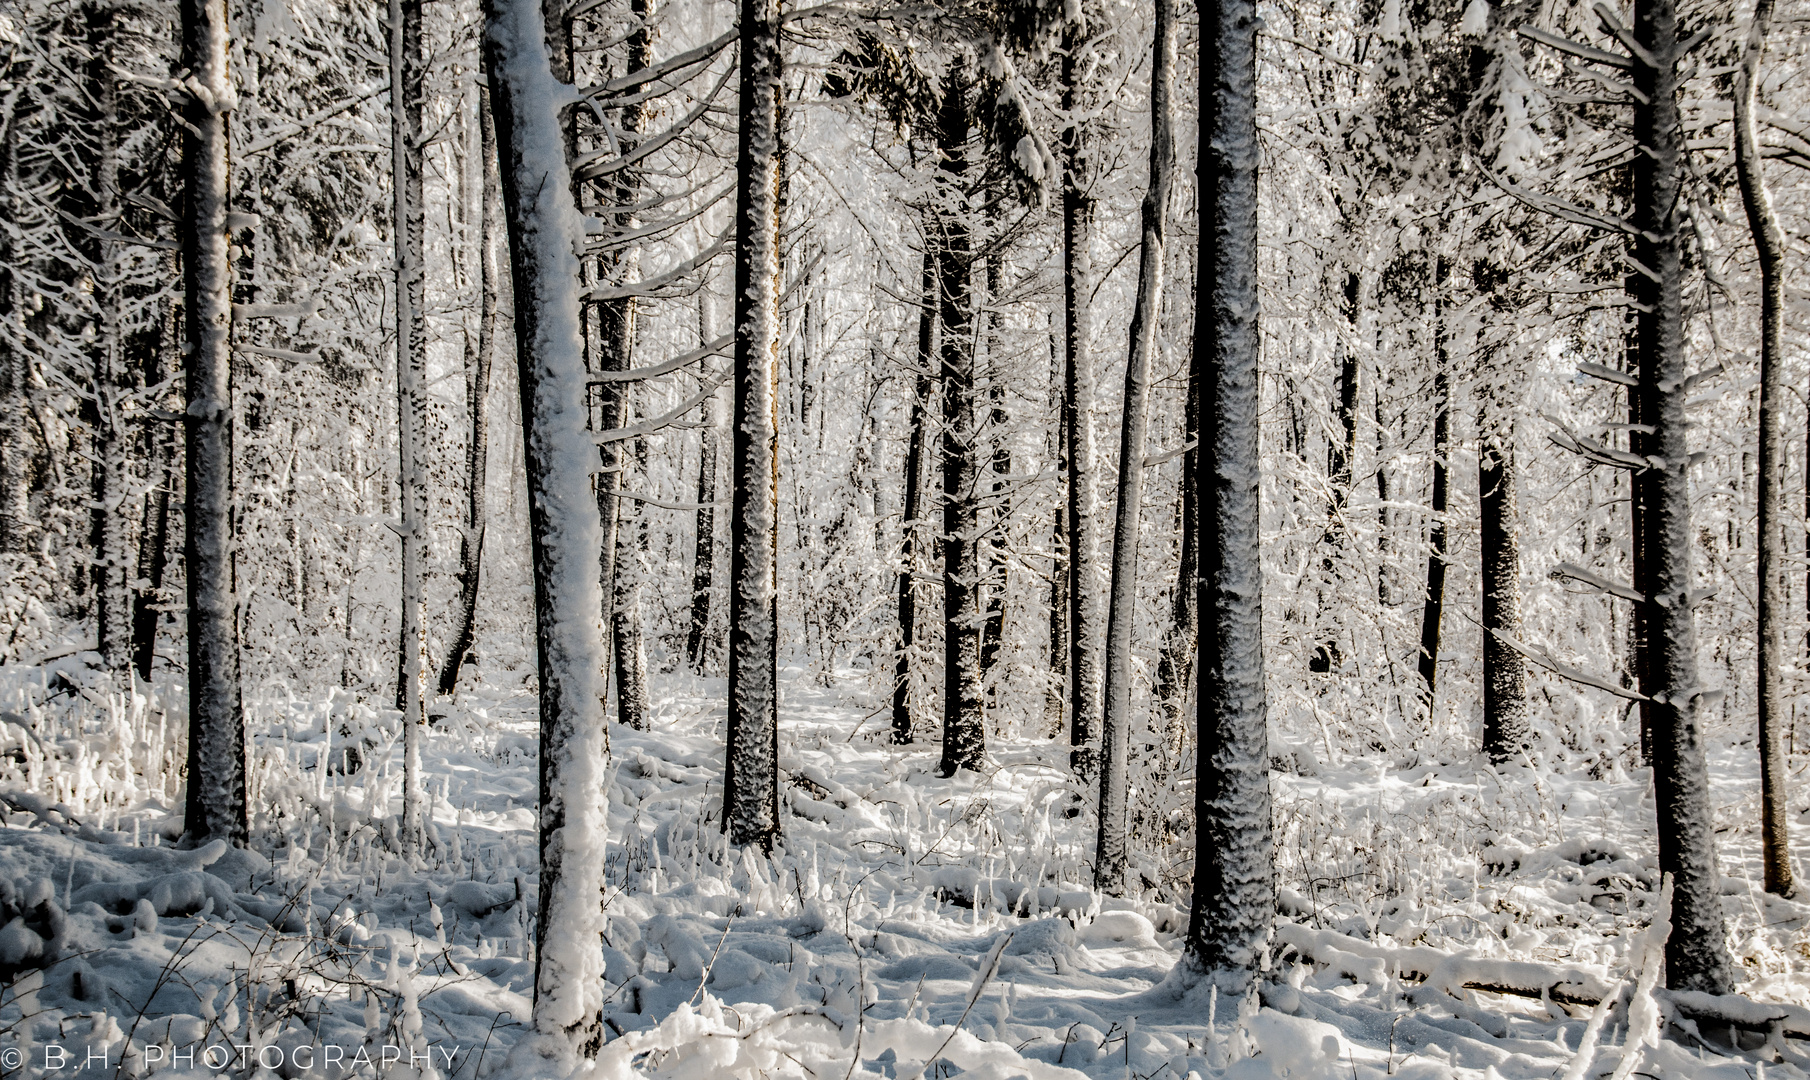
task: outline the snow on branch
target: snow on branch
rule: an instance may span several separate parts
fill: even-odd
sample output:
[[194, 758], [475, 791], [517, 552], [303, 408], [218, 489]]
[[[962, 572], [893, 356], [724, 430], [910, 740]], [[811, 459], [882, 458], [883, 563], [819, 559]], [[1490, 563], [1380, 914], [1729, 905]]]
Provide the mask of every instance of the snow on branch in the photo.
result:
[[664, 375], [689, 366], [706, 357], [721, 354], [731, 347], [735, 338], [733, 333], [723, 335], [700, 347], [658, 364], [618, 371], [605, 371], [593, 373], [589, 381], [592, 386], [606, 383], [640, 381]]
[[726, 380], [730, 372], [726, 369], [707, 381], [696, 394], [665, 414], [641, 423], [607, 430], [596, 434], [593, 440], [600, 445], [639, 437], [670, 427], [694, 427], [700, 424], [694, 421], [682, 421], [682, 417], [711, 396]]

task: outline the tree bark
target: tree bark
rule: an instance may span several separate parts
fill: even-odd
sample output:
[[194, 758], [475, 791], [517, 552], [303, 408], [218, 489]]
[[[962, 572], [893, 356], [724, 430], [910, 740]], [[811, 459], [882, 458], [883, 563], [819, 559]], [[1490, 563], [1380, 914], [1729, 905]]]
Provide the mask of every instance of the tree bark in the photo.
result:
[[1703, 691], [1698, 678], [1692, 590], [1692, 543], [1689, 461], [1685, 408], [1686, 347], [1682, 301], [1684, 238], [1683, 200], [1684, 140], [1678, 103], [1680, 48], [1675, 0], [1651, 0], [1636, 7], [1633, 36], [1654, 62], [1634, 61], [1634, 141], [1641, 151], [1634, 159], [1634, 264], [1651, 272], [1634, 278], [1640, 344], [1642, 413], [1652, 431], [1644, 440], [1650, 460], [1659, 460], [1650, 473], [1645, 533], [1648, 579], [1643, 604], [1649, 636], [1653, 708], [1652, 760], [1657, 811], [1660, 870], [1674, 877], [1673, 931], [1666, 944], [1667, 987], [1725, 993], [1732, 987], [1732, 966], [1727, 952], [1706, 760], [1699, 723]]
[[1163, 738], [1166, 751], [1179, 755], [1183, 740], [1184, 711], [1189, 687], [1194, 677], [1194, 662], [1198, 644], [1199, 547], [1198, 442], [1201, 431], [1201, 388], [1205, 378], [1200, 351], [1193, 349], [1184, 412], [1184, 441], [1190, 448], [1184, 452], [1182, 476], [1179, 481], [1179, 505], [1180, 553], [1177, 584], [1173, 597], [1170, 629], [1159, 662], [1154, 695], [1164, 724]]
[[[1095, 384], [1091, 353], [1091, 297], [1094, 286], [1090, 250], [1094, 209], [1086, 133], [1074, 122], [1062, 134], [1062, 211], [1065, 378], [1063, 406], [1068, 458], [1068, 555], [1069, 733], [1072, 767], [1082, 784], [1092, 780], [1095, 767], [1102, 679], [1098, 646], [1099, 600], [1094, 582], [1098, 550], [1096, 511], [1096, 454], [1092, 424], [1095, 401]], [[1063, 30], [1060, 69], [1062, 110], [1074, 116], [1082, 104], [1083, 50], [1088, 39], [1086, 28], [1071, 21]]]
[[397, 696], [402, 715], [404, 767], [402, 837], [405, 852], [417, 850], [422, 838], [420, 727], [425, 724], [426, 630], [422, 605], [428, 535], [426, 416], [425, 215], [422, 157], [422, 112], [425, 68], [421, 32], [422, 0], [389, 0], [391, 131], [398, 421], [401, 570], [401, 628]]
[[[163, 599], [164, 580], [168, 565], [170, 504], [176, 481], [174, 433], [167, 424], [158, 424], [147, 433], [149, 489], [145, 492], [136, 576], [141, 584], [133, 590], [132, 631], [133, 665], [141, 682], [151, 683], [160, 615], [157, 604]], [[156, 385], [180, 369], [178, 337], [181, 332], [182, 306], [179, 302], [167, 304], [156, 349], [149, 354], [144, 379], [145, 385]], [[180, 408], [181, 402], [167, 403]]]
[[1051, 738], [1063, 732], [1064, 710], [1068, 695], [1067, 683], [1069, 650], [1068, 631], [1067, 489], [1069, 468], [1064, 401], [1064, 354], [1058, 334], [1051, 330], [1051, 397], [1057, 404], [1051, 436], [1058, 480], [1051, 546], [1048, 662], [1050, 670], [1045, 703], [1045, 723]]
[[987, 361], [988, 441], [991, 448], [991, 467], [994, 477], [991, 483], [988, 540], [986, 548], [984, 623], [981, 647], [981, 672], [984, 680], [995, 666], [1003, 641], [1006, 595], [1009, 583], [1009, 562], [1006, 556], [1006, 528], [1011, 512], [1011, 497], [1006, 479], [1013, 468], [1008, 413], [1005, 406], [1006, 374], [999, 328], [1002, 258], [996, 241], [990, 240], [985, 266], [986, 313], [984, 337]]
[[1480, 418], [1479, 473], [1481, 556], [1483, 701], [1484, 717], [1482, 748], [1491, 761], [1499, 765], [1521, 757], [1528, 743], [1525, 657], [1497, 634], [1506, 634], [1518, 641], [1521, 635], [1518, 493], [1512, 416], [1493, 410]]
[[[718, 447], [718, 414], [714, 397], [701, 404], [699, 471], [696, 493], [695, 541], [689, 628], [686, 649], [687, 661], [694, 670], [701, 673], [704, 667], [710, 614], [715, 542], [714, 517]], [[713, 339], [708, 317], [707, 298], [700, 292], [699, 303], [699, 345], [703, 346]]]
[[1195, 865], [1186, 957], [1200, 976], [1235, 998], [1247, 990], [1268, 944], [1275, 905], [1261, 607], [1259, 373], [1256, 85], [1256, 12], [1253, 0], [1217, 0], [1202, 8], [1200, 79], [1201, 227], [1194, 349], [1205, 351], [1200, 454], [1201, 647], [1198, 669]]
[[1759, 262], [1761, 302], [1761, 366], [1758, 455], [1758, 732], [1762, 786], [1762, 859], [1766, 891], [1788, 897], [1795, 893], [1789, 846], [1785, 727], [1790, 718], [1783, 691], [1782, 597], [1784, 452], [1779, 413], [1786, 395], [1782, 350], [1784, 236], [1765, 183], [1754, 115], [1762, 54], [1774, 0], [1757, 0], [1737, 79], [1734, 132], [1738, 182]]
[[567, 1063], [548, 1071], [571, 1071], [571, 1058], [593, 1053], [603, 1034], [603, 849], [608, 819], [598, 769], [608, 752], [603, 706], [604, 596], [595, 561], [603, 539], [590, 480], [597, 459], [585, 403], [586, 372], [575, 247], [586, 231], [569, 183], [571, 164], [561, 117], [553, 103], [569, 99], [570, 89], [554, 80], [546, 26], [537, 0], [484, 0], [484, 57], [496, 127], [505, 218], [508, 228], [535, 602], [540, 734], [540, 873], [533, 1025], [551, 1053]]
[[241, 699], [235, 565], [233, 448], [234, 424], [231, 371], [232, 281], [228, 237], [228, 112], [235, 97], [228, 69], [228, 20], [225, 0], [181, 0], [182, 66], [205, 94], [185, 93], [182, 110], [185, 220], [182, 229], [186, 332], [186, 482], [185, 531], [188, 622], [189, 746], [185, 835], [192, 844], [220, 837], [241, 846], [247, 839], [246, 737]]
[[892, 740], [896, 745], [913, 742], [914, 727], [911, 709], [912, 654], [916, 645], [916, 570], [919, 535], [922, 531], [924, 470], [930, 434], [927, 410], [933, 389], [932, 368], [934, 360], [937, 302], [937, 286], [934, 227], [926, 229], [926, 247], [923, 257], [920, 292], [921, 300], [917, 332], [916, 370], [910, 414], [910, 439], [906, 457], [901, 532], [900, 569], [897, 584], [900, 645], [896, 659], [892, 707]]
[[739, 0], [741, 68], [737, 174], [731, 594], [728, 672], [729, 691], [723, 822], [732, 842], [770, 851], [779, 831], [777, 637], [778, 440], [777, 424], [780, 125], [782, 62], [777, 0]]
[[982, 703], [979, 520], [976, 492], [980, 451], [975, 412], [972, 274], [973, 266], [966, 206], [968, 158], [966, 145], [972, 120], [969, 80], [961, 64], [953, 64], [945, 75], [938, 119], [939, 169], [944, 203], [937, 220], [939, 322], [942, 328], [938, 350], [942, 383], [942, 437], [944, 673], [943, 743], [939, 772], [947, 777], [962, 769], [983, 769], [987, 745]]
[[1329, 607], [1336, 610], [1338, 563], [1346, 543], [1348, 531], [1344, 516], [1352, 487], [1357, 445], [1357, 416], [1359, 361], [1355, 341], [1359, 320], [1360, 277], [1355, 272], [1347, 271], [1343, 285], [1346, 314], [1353, 340], [1342, 347], [1337, 392], [1338, 439], [1328, 444], [1329, 501], [1327, 523], [1322, 540], [1322, 594], [1320, 600], [1320, 634], [1309, 660], [1309, 671], [1329, 674], [1341, 665], [1341, 650], [1335, 627], [1325, 622]]
[[[0, 329], [0, 553], [22, 554], [29, 550], [34, 529], [30, 505], [30, 447], [27, 436], [31, 375], [30, 354], [23, 346], [25, 305], [22, 284], [15, 265], [18, 257], [11, 230], [0, 230]], [[0, 192], [0, 206], [9, 222], [20, 221], [18, 149], [19, 93], [0, 94]], [[10, 81], [17, 61], [9, 62], [6, 73]]]
[[475, 647], [476, 612], [487, 519], [486, 502], [488, 439], [488, 386], [494, 361], [498, 312], [500, 185], [497, 162], [496, 137], [487, 88], [479, 86], [480, 165], [481, 183], [479, 234], [480, 290], [476, 350], [465, 359], [466, 391], [470, 428], [467, 452], [467, 519], [461, 540], [458, 620], [453, 640], [438, 676], [438, 692], [443, 695], [454, 693], [462, 665], [476, 660]]
[[1113, 896], [1124, 894], [1129, 851], [1128, 802], [1129, 733], [1131, 722], [1131, 653], [1135, 634], [1138, 552], [1151, 371], [1158, 338], [1166, 254], [1166, 221], [1173, 143], [1170, 102], [1174, 69], [1174, 52], [1171, 42], [1172, 0], [1156, 0], [1150, 99], [1152, 133], [1149, 163], [1149, 183], [1141, 205], [1141, 249], [1123, 397], [1118, 486], [1106, 647], [1105, 702], [1102, 728], [1094, 888]]
[[123, 302], [119, 243], [105, 235], [122, 233], [119, 163], [119, 92], [116, 51], [119, 11], [111, 4], [88, 4], [83, 10], [88, 46], [87, 92], [92, 111], [94, 154], [84, 215], [92, 220], [78, 228], [79, 246], [87, 262], [92, 291], [93, 333], [90, 343], [92, 410], [90, 538], [97, 648], [107, 669], [122, 680], [131, 664], [133, 559], [128, 502], [130, 464], [123, 398], [128, 389], [121, 310]]
[[1433, 312], [1435, 365], [1431, 515], [1425, 601], [1423, 606], [1418, 665], [1423, 713], [1430, 719], [1436, 697], [1447, 562], [1447, 533], [1446, 516], [1449, 504], [1450, 400], [1446, 283], [1449, 268], [1443, 255], [1435, 259]]

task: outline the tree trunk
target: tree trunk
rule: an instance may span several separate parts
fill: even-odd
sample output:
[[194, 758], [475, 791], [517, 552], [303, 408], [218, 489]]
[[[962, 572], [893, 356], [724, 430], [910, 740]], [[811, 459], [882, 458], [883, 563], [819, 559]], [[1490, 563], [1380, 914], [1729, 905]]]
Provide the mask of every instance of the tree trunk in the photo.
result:
[[[1320, 600], [1320, 634], [1309, 660], [1309, 671], [1330, 674], [1342, 663], [1336, 625], [1338, 565], [1349, 535], [1344, 516], [1352, 486], [1357, 444], [1357, 417], [1359, 358], [1355, 343], [1359, 317], [1360, 279], [1356, 272], [1347, 271], [1343, 286], [1347, 318], [1353, 340], [1342, 347], [1337, 393], [1338, 440], [1328, 445], [1329, 506], [1327, 524], [1322, 540], [1322, 594]], [[1328, 609], [1333, 609], [1335, 624], [1327, 624]]]
[[[1646, 472], [1631, 472], [1629, 476], [1630, 543], [1629, 547], [1631, 583], [1636, 591], [1645, 596], [1649, 589], [1646, 548], [1646, 522], [1651, 476]], [[1649, 662], [1650, 651], [1645, 605], [1635, 603], [1630, 621], [1633, 684], [1642, 695], [1649, 694], [1652, 689]], [[1647, 439], [1643, 432], [1641, 393], [1635, 387], [1628, 390], [1629, 453], [1642, 456], [1647, 453]], [[1639, 760], [1644, 764], [1651, 762], [1653, 722], [1653, 703], [1648, 696], [1637, 703], [1639, 731]], [[1631, 320], [1624, 330], [1625, 367], [1628, 373], [1638, 376], [1640, 368], [1639, 322]], [[1631, 271], [1623, 288], [1631, 301], [1637, 290]]]
[[391, 124], [398, 420], [401, 569], [401, 629], [397, 697], [402, 716], [404, 766], [402, 840], [405, 851], [418, 850], [422, 833], [420, 729], [425, 722], [426, 630], [422, 606], [428, 543], [426, 340], [424, 251], [425, 215], [422, 158], [422, 113], [425, 65], [421, 33], [422, 0], [389, 0]]
[[[618, 722], [637, 731], [646, 729], [648, 703], [647, 670], [642, 621], [641, 583], [648, 544], [646, 516], [639, 502], [619, 499], [614, 586], [613, 634]], [[637, 487], [646, 474], [646, 440], [637, 437], [620, 454], [624, 490]], [[633, 423], [631, 394], [624, 392], [624, 422]]]
[[1644, 538], [1648, 559], [1645, 607], [1654, 698], [1652, 750], [1660, 869], [1674, 878], [1673, 929], [1665, 950], [1668, 987], [1726, 994], [1732, 985], [1699, 710], [1704, 695], [1698, 679], [1692, 589], [1692, 530], [1685, 402], [1686, 350], [1682, 304], [1684, 224], [1681, 195], [1685, 167], [1677, 66], [1681, 59], [1675, 0], [1651, 0], [1637, 6], [1633, 35], [1656, 63], [1634, 62], [1634, 141], [1643, 151], [1634, 157], [1634, 264], [1652, 272], [1635, 277], [1641, 364], [1639, 392], [1650, 433], [1644, 441], [1650, 458], [1664, 463], [1651, 470]]
[[972, 275], [973, 266], [965, 198], [967, 190], [967, 139], [972, 120], [967, 76], [961, 65], [953, 65], [945, 75], [938, 120], [939, 167], [947, 202], [936, 223], [940, 336], [939, 353], [943, 387], [942, 416], [944, 671], [943, 745], [939, 772], [948, 777], [960, 769], [983, 769], [987, 742], [982, 702], [979, 519], [976, 494], [980, 449], [975, 413]]
[[[1096, 510], [1096, 455], [1092, 424], [1096, 389], [1090, 349], [1093, 278], [1090, 249], [1095, 201], [1085, 163], [1086, 137], [1078, 122], [1063, 131], [1062, 211], [1065, 375], [1063, 406], [1068, 459], [1068, 554], [1069, 732], [1072, 767], [1082, 784], [1092, 779], [1096, 761], [1095, 743], [1101, 698], [1101, 670], [1096, 638], [1099, 617], [1095, 567], [1098, 557]], [[1086, 28], [1070, 22], [1063, 30], [1061, 62], [1062, 108], [1067, 116], [1076, 114], [1082, 104], [1082, 51], [1088, 38]]]
[[540, 869], [533, 1027], [569, 1064], [549, 1071], [570, 1071], [570, 1055], [589, 1055], [601, 1041], [604, 990], [602, 890], [607, 814], [598, 768], [608, 752], [602, 698], [604, 594], [595, 562], [603, 537], [590, 484], [597, 453], [588, 425], [577, 245], [586, 231], [573, 196], [563, 123], [554, 103], [569, 100], [570, 88], [554, 81], [545, 26], [537, 0], [485, 0], [484, 58], [496, 127], [504, 209], [508, 231], [535, 600], [540, 726]]
[[488, 385], [494, 360], [499, 299], [498, 225], [500, 214], [500, 181], [497, 170], [496, 134], [486, 87], [479, 87], [480, 164], [481, 184], [479, 237], [480, 287], [476, 351], [465, 358], [466, 391], [470, 426], [467, 456], [467, 519], [461, 541], [459, 580], [460, 588], [457, 622], [452, 644], [439, 673], [438, 690], [443, 696], [454, 693], [462, 665], [476, 661], [475, 647], [476, 613], [484, 542], [487, 524], [486, 503], [488, 439]]
[[[149, 487], [144, 497], [136, 578], [142, 583], [133, 593], [132, 630], [133, 665], [141, 682], [151, 683], [160, 615], [157, 604], [163, 599], [164, 579], [168, 564], [170, 503], [176, 480], [174, 433], [168, 424], [158, 424], [147, 433]], [[168, 304], [156, 348], [150, 355], [144, 380], [147, 385], [156, 385], [180, 368], [177, 352], [182, 309], [180, 303]]]
[[[718, 415], [714, 396], [701, 405], [699, 472], [697, 483], [694, 556], [689, 629], [686, 648], [687, 661], [693, 669], [701, 673], [704, 667], [710, 614], [715, 537], [714, 532], [714, 511], [718, 448]], [[699, 294], [699, 342], [702, 347], [713, 339], [708, 317], [706, 296]]]
[[79, 228], [79, 246], [87, 262], [91, 282], [94, 325], [89, 345], [92, 364], [91, 548], [97, 648], [107, 669], [122, 680], [131, 664], [133, 556], [130, 533], [128, 436], [122, 398], [127, 389], [121, 310], [123, 303], [119, 244], [103, 234], [122, 232], [119, 165], [119, 93], [116, 52], [118, 10], [110, 4], [91, 4], [84, 7], [88, 52], [87, 92], [93, 112], [95, 150], [85, 214], [92, 221]]
[[1781, 407], [1786, 396], [1782, 359], [1784, 237], [1766, 185], [1753, 112], [1765, 39], [1773, 9], [1773, 0], [1757, 0], [1737, 82], [1735, 136], [1738, 180], [1759, 263], [1761, 279], [1761, 369], [1758, 458], [1758, 732], [1762, 786], [1762, 856], [1765, 890], [1787, 898], [1795, 893], [1788, 843], [1787, 760], [1784, 729], [1790, 718], [1783, 694], [1782, 592], [1784, 454], [1780, 424]]
[[1180, 751], [1183, 741], [1184, 714], [1188, 688], [1194, 676], [1194, 662], [1198, 644], [1198, 616], [1199, 562], [1198, 553], [1199, 501], [1197, 480], [1201, 426], [1201, 389], [1205, 376], [1202, 353], [1198, 349], [1192, 350], [1184, 416], [1183, 439], [1190, 448], [1184, 452], [1182, 475], [1179, 482], [1179, 524], [1181, 545], [1177, 587], [1173, 596], [1171, 626], [1159, 662], [1154, 696], [1162, 715], [1165, 758]]
[[[29, 499], [31, 490], [30, 449], [27, 436], [31, 374], [29, 351], [23, 347], [25, 305], [22, 284], [16, 269], [18, 255], [11, 230], [0, 230], [0, 329], [0, 553], [21, 554], [30, 550], [33, 528]], [[7, 221], [20, 221], [18, 150], [19, 95], [9, 94], [0, 97], [0, 207]], [[10, 62], [6, 73], [10, 81], [14, 69]]]
[[1447, 531], [1446, 518], [1449, 502], [1450, 434], [1450, 396], [1446, 291], [1449, 268], [1443, 255], [1435, 259], [1433, 312], [1435, 365], [1431, 515], [1425, 601], [1423, 607], [1418, 667], [1422, 688], [1422, 710], [1430, 721], [1436, 697], [1447, 562]]
[[1011, 474], [1012, 460], [1008, 413], [1005, 407], [1006, 375], [999, 327], [1002, 260], [997, 243], [990, 243], [986, 263], [986, 293], [988, 309], [984, 317], [989, 409], [988, 422], [992, 472], [989, 540], [986, 546], [986, 591], [984, 624], [981, 648], [981, 669], [983, 680], [991, 673], [1002, 647], [1009, 565], [1006, 555], [1006, 528], [1011, 514], [1011, 500], [1006, 479]]
[[1200, 71], [1201, 231], [1194, 348], [1205, 352], [1200, 455], [1201, 648], [1198, 669], [1195, 864], [1186, 959], [1224, 995], [1242, 996], [1254, 976], [1269, 941], [1275, 903], [1261, 609], [1259, 374], [1256, 86], [1256, 12], [1253, 0], [1221, 0], [1202, 9]]
[[241, 846], [247, 839], [246, 737], [241, 699], [234, 545], [233, 408], [231, 371], [232, 281], [228, 237], [228, 109], [234, 97], [228, 67], [228, 20], [225, 0], [181, 0], [182, 65], [206, 94], [186, 93], [183, 103], [183, 163], [185, 220], [181, 229], [186, 319], [186, 490], [185, 523], [188, 632], [189, 735], [185, 835], [192, 844], [220, 837]]
[[1518, 496], [1512, 415], [1493, 409], [1479, 421], [1479, 483], [1481, 555], [1483, 702], [1484, 706], [1483, 751], [1496, 765], [1520, 758], [1529, 742], [1524, 656], [1496, 634], [1521, 638]]
[[1056, 465], [1058, 487], [1051, 546], [1048, 662], [1050, 670], [1045, 703], [1045, 723], [1051, 738], [1062, 733], [1065, 703], [1068, 697], [1068, 575], [1066, 547], [1068, 541], [1066, 489], [1068, 481], [1068, 459], [1063, 387], [1064, 381], [1064, 354], [1058, 334], [1051, 330], [1051, 398], [1058, 403], [1052, 427], [1053, 454]]
[[740, 103], [736, 236], [731, 600], [728, 669], [729, 690], [723, 824], [733, 843], [770, 850], [779, 830], [778, 759], [777, 614], [778, 465], [777, 422], [780, 129], [782, 62], [777, 0], [740, 0]]
[[937, 285], [934, 228], [926, 228], [926, 248], [922, 264], [916, 359], [917, 364], [910, 415], [910, 440], [906, 457], [901, 532], [900, 570], [897, 583], [900, 645], [896, 661], [892, 706], [892, 742], [903, 745], [912, 742], [914, 728], [911, 710], [912, 655], [916, 644], [916, 571], [918, 537], [922, 530], [924, 468], [928, 450], [929, 422], [927, 410], [933, 388], [932, 373], [935, 346]]
[[1116, 896], [1125, 893], [1128, 856], [1128, 763], [1131, 716], [1131, 653], [1135, 634], [1137, 569], [1145, 449], [1148, 438], [1148, 404], [1153, 357], [1157, 349], [1166, 253], [1166, 219], [1173, 151], [1170, 109], [1175, 53], [1171, 44], [1172, 0], [1156, 0], [1150, 99], [1152, 134], [1149, 163], [1150, 181], [1141, 206], [1141, 250], [1124, 390], [1114, 544], [1106, 646], [1105, 703], [1102, 726], [1098, 820], [1094, 882], [1097, 890]]

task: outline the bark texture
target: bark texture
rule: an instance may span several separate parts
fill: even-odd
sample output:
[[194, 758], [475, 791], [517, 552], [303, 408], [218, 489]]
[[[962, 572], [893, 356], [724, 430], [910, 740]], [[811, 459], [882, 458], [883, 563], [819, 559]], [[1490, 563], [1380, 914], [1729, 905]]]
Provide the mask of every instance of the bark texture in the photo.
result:
[[740, 0], [740, 118], [737, 165], [731, 603], [729, 623], [727, 755], [724, 782], [724, 825], [732, 842], [770, 850], [779, 830], [777, 636], [778, 443], [777, 433], [779, 318], [778, 310], [781, 53], [777, 0]]
[[241, 697], [234, 543], [234, 421], [230, 345], [232, 309], [228, 230], [228, 114], [235, 100], [228, 68], [228, 21], [225, 0], [182, 0], [182, 64], [202, 92], [185, 93], [182, 107], [185, 214], [182, 231], [186, 335], [185, 535], [188, 621], [189, 737], [185, 834], [194, 844], [219, 837], [241, 846], [247, 837], [246, 737]]
[[1685, 395], [1686, 355], [1682, 298], [1685, 213], [1681, 197], [1685, 167], [1677, 66], [1682, 58], [1675, 0], [1651, 0], [1637, 6], [1632, 34], [1653, 61], [1635, 60], [1631, 76], [1639, 98], [1634, 108], [1634, 139], [1643, 152], [1634, 158], [1634, 262], [1652, 272], [1636, 276], [1642, 412], [1652, 432], [1644, 439], [1650, 461], [1644, 538], [1648, 565], [1645, 607], [1653, 708], [1652, 748], [1660, 869], [1674, 878], [1673, 929], [1666, 946], [1667, 987], [1726, 994], [1732, 985], [1700, 713], [1704, 693], [1698, 677], [1692, 590], [1692, 531]]
[[1225, 994], [1242, 994], [1251, 983], [1270, 938], [1275, 901], [1262, 634], [1260, 522], [1259, 376], [1256, 85], [1256, 12], [1253, 0], [1211, 0], [1201, 10], [1200, 212], [1201, 230], [1194, 348], [1205, 352], [1199, 476], [1201, 572], [1195, 866], [1186, 954], [1198, 974]]
[[1434, 407], [1431, 516], [1425, 602], [1423, 607], [1418, 665], [1424, 714], [1430, 717], [1436, 697], [1446, 573], [1447, 541], [1446, 516], [1449, 504], [1450, 406], [1449, 358], [1445, 292], [1448, 269], [1445, 258], [1436, 258], [1433, 290], [1434, 378]]
[[916, 367], [910, 413], [910, 437], [905, 464], [899, 576], [897, 581], [900, 646], [895, 662], [895, 678], [892, 703], [892, 741], [896, 744], [912, 743], [914, 729], [911, 698], [912, 656], [917, 637], [916, 572], [923, 515], [923, 482], [930, 435], [927, 409], [932, 394], [938, 285], [932, 230], [927, 229], [920, 290], [922, 301], [918, 318]]
[[1528, 743], [1529, 734], [1526, 692], [1526, 661], [1521, 652], [1497, 635], [1505, 634], [1519, 641], [1522, 635], [1519, 545], [1518, 492], [1512, 419], [1502, 415], [1482, 418], [1479, 451], [1479, 499], [1480, 503], [1482, 620], [1484, 631], [1482, 646], [1484, 723], [1482, 749], [1492, 762], [1500, 764], [1522, 758]]

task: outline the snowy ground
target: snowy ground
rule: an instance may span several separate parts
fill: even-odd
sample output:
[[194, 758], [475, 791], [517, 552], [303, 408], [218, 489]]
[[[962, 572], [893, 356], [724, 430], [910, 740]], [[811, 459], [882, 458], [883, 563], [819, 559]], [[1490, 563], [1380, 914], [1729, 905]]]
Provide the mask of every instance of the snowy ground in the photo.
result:
[[[1502, 777], [1469, 761], [1398, 769], [1360, 758], [1325, 764], [1300, 751], [1276, 790], [1285, 919], [1264, 1004], [1174, 998], [1160, 984], [1178, 956], [1182, 914], [1164, 902], [1102, 900], [1083, 886], [1091, 825], [1064, 812], [1075, 800], [1061, 747], [1036, 741], [996, 744], [990, 776], [935, 777], [936, 747], [892, 747], [864, 695], [787, 681], [782, 742], [789, 816], [783, 848], [770, 862], [726, 848], [714, 815], [721, 765], [721, 681], [657, 679], [652, 731], [613, 730], [607, 1025], [598, 1076], [874, 1077], [1323, 1078], [1805, 1076], [1783, 1039], [1734, 1058], [1690, 1037], [1688, 1020], [1657, 1046], [1639, 1047], [1646, 996], [1628, 991], [1654, 944], [1646, 930], [1658, 905], [1644, 773], [1514, 770]], [[181, 817], [170, 749], [181, 703], [100, 693], [77, 663], [0, 672], [0, 818], [0, 1076], [487, 1076], [534, 1071], [509, 1057], [528, 1019], [535, 870], [533, 699], [519, 674], [461, 695], [423, 741], [437, 843], [422, 866], [398, 860], [387, 841], [401, 795], [382, 716], [346, 698], [255, 706], [254, 852], [171, 849]], [[1810, 908], [1762, 895], [1748, 822], [1757, 820], [1751, 749], [1726, 747], [1717, 761], [1730, 918], [1752, 996], [1810, 1006], [1804, 968]], [[1533, 961], [1614, 997], [1611, 1011], [1461, 989], [1494, 961]]]

